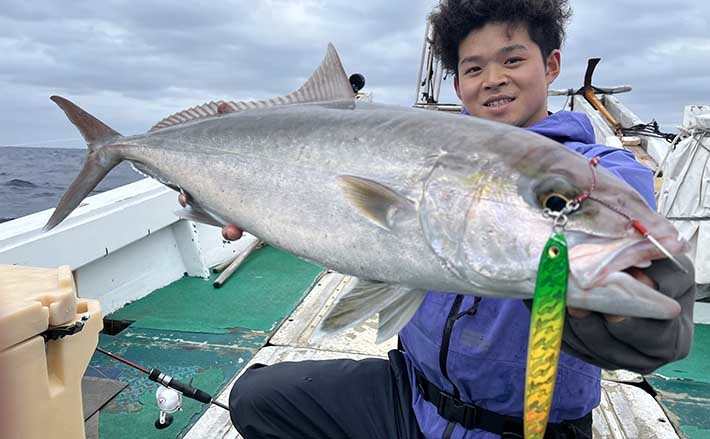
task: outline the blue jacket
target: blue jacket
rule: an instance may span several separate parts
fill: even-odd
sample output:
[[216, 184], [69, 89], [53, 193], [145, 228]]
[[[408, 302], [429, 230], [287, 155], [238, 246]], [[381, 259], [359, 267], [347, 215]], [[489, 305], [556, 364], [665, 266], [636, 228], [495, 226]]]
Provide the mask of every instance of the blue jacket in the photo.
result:
[[[465, 315], [458, 319], [452, 328], [447, 363], [447, 374], [461, 392], [461, 399], [501, 414], [522, 417], [526, 360], [530, 313], [523, 301], [516, 299], [496, 299], [487, 297], [480, 299], [475, 315]], [[426, 438], [441, 438], [449, 422], [439, 416], [434, 405], [422, 398], [415, 383], [414, 369], [420, 370], [432, 384], [448, 392], [453, 393], [451, 384], [442, 374], [438, 363], [444, 327], [457, 294], [430, 292], [415, 315], [400, 334], [413, 392], [413, 406], [420, 427]], [[637, 161], [629, 151], [594, 144], [594, 130], [585, 114], [559, 111], [527, 129], [563, 143], [571, 149], [588, 157], [600, 157], [600, 164], [633, 187], [655, 208], [652, 173]], [[556, 386], [549, 421], [554, 422], [583, 417], [600, 403], [600, 369], [561, 351]], [[499, 436], [480, 430], [467, 430], [457, 424], [451, 438], [493, 439]], [[474, 305], [474, 296], [465, 296], [458, 311], [465, 311]]]

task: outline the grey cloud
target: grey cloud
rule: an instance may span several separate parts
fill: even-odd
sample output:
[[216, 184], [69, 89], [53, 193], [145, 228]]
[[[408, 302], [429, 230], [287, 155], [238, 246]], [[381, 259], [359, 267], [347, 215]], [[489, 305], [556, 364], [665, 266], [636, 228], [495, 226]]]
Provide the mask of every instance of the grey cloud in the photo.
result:
[[[0, 109], [0, 144], [28, 143], [34, 140], [76, 137], [75, 130], [47, 97], [52, 94], [64, 94], [120, 131], [128, 134], [143, 131], [162, 117], [191, 105], [222, 98], [239, 99], [262, 98], [290, 92], [302, 83], [319, 62], [329, 41], [336, 45], [348, 71], [363, 73], [377, 101], [402, 105], [412, 105], [426, 18], [435, 1], [392, 1], [366, 0], [358, 3], [332, 0], [279, 0], [212, 2], [149, 1], [141, 3], [117, 0], [64, 2], [40, 1], [11, 1], [0, 10], [0, 100], [16, 103]], [[684, 0], [673, 4], [652, 0], [633, 5], [605, 0], [592, 2], [573, 1], [575, 13], [564, 52], [564, 70], [554, 87], [580, 87], [587, 57], [600, 56], [604, 58], [595, 75], [597, 85], [633, 84], [634, 92], [621, 98], [646, 119], [654, 118], [671, 127], [679, 122], [684, 103], [710, 103], [706, 93], [710, 60], [706, 44], [708, 3]], [[444, 99], [454, 101], [450, 79], [444, 85]]]

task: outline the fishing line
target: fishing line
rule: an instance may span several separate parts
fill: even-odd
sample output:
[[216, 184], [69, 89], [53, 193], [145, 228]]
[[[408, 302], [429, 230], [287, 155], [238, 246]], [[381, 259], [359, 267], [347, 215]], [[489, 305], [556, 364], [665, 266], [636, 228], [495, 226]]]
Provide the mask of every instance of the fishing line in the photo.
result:
[[656, 239], [640, 221], [635, 219], [620, 209], [598, 198], [591, 196], [596, 187], [596, 167], [600, 162], [599, 157], [595, 157], [590, 160], [590, 167], [592, 171], [593, 180], [592, 185], [589, 190], [572, 201], [578, 207], [580, 203], [586, 199], [590, 199], [604, 206], [628, 220], [631, 227], [637, 231], [650, 242], [670, 260], [683, 272], [687, 274], [688, 270]]
[[599, 203], [627, 219], [630, 223], [630, 226], [637, 231], [650, 242], [660, 251], [675, 265], [684, 273], [688, 274], [688, 270], [655, 238], [641, 222], [633, 218], [624, 212], [597, 198], [590, 196], [586, 197]]

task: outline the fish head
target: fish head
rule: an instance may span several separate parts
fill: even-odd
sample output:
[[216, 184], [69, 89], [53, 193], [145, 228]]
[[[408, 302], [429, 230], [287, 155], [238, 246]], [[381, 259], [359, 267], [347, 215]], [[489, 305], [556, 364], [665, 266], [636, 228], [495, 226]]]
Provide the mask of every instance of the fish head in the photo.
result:
[[532, 298], [542, 250], [553, 231], [555, 213], [563, 211], [570, 201], [586, 196], [577, 208], [566, 213], [563, 230], [569, 249], [569, 265], [568, 304], [590, 310], [614, 314], [656, 318], [671, 318], [681, 312], [677, 302], [644, 285], [625, 272], [629, 267], [644, 267], [667, 256], [632, 225], [632, 221], [639, 221], [673, 256], [687, 252], [688, 244], [669, 221], [651, 209], [641, 195], [618, 177], [600, 166], [593, 166], [588, 159], [548, 139], [524, 135], [519, 138], [527, 141], [527, 147], [505, 150], [488, 158], [450, 155], [439, 160], [426, 182], [420, 206], [420, 222], [429, 245], [448, 269], [471, 286], [473, 292], [484, 290], [495, 296]]

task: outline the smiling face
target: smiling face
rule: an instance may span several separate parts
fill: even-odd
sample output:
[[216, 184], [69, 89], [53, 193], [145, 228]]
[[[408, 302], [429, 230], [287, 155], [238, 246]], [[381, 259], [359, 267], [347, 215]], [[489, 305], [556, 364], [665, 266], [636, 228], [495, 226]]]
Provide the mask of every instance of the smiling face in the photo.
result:
[[506, 23], [488, 23], [484, 27], [472, 31], [459, 45], [459, 59], [455, 87], [458, 96], [469, 113], [475, 116], [520, 127], [527, 127], [547, 117], [547, 87], [558, 77], [560, 70], [560, 51], [555, 48], [544, 61], [538, 45], [532, 41], [525, 26]]

